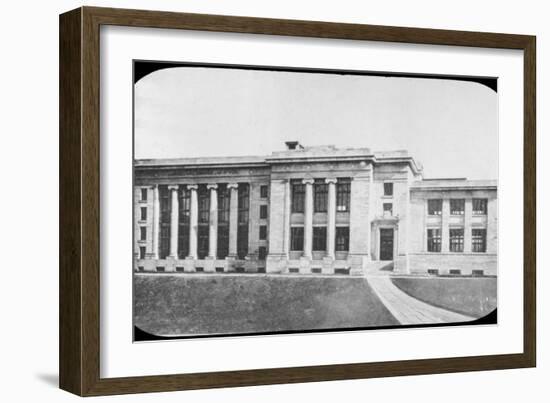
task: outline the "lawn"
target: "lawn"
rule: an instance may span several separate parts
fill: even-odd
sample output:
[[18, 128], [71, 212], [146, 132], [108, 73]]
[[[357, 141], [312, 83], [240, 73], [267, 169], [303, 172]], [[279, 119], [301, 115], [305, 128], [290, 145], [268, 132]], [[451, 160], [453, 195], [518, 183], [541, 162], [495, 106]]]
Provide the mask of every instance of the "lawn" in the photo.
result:
[[234, 276], [225, 275], [136, 275], [134, 281], [134, 311], [135, 325], [148, 332], [157, 335], [222, 334], [257, 333], [279, 331], [295, 331], [313, 329], [324, 329], [389, 326], [399, 324], [376, 296], [364, 278], [354, 278]]
[[456, 312], [478, 318], [485, 316], [497, 307], [497, 278], [444, 278], [440, 277], [426, 278], [402, 278], [398, 277], [391, 280], [396, 286], [409, 295], [427, 303]]

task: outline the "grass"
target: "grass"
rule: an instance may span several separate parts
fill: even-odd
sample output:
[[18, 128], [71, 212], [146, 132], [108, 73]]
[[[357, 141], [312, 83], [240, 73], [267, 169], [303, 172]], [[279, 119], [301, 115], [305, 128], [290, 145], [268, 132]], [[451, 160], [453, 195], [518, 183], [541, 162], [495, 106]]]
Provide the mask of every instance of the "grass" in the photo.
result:
[[134, 279], [134, 315], [135, 325], [148, 332], [157, 335], [266, 333], [264, 332], [387, 326], [399, 324], [378, 298], [364, 279], [352, 278], [231, 276], [201, 275], [194, 276], [150, 275], [136, 275]]
[[491, 278], [403, 278], [392, 278], [392, 282], [403, 291], [413, 297], [430, 304], [456, 312], [478, 318], [485, 316], [497, 307], [497, 278]]

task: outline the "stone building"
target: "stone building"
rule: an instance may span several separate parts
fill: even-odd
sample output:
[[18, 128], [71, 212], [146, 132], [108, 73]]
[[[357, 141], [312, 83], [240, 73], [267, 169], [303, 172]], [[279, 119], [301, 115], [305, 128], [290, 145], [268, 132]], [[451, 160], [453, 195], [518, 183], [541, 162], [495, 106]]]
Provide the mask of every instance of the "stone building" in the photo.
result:
[[137, 160], [134, 167], [134, 221], [135, 270], [149, 272], [234, 272], [363, 274], [371, 267], [393, 262], [393, 271], [403, 273], [426, 272], [434, 274], [472, 275], [497, 274], [497, 181], [456, 179], [424, 179], [421, 165], [405, 151], [373, 152], [368, 148], [340, 149], [333, 146], [304, 147], [297, 142], [286, 142], [287, 149], [267, 156]]

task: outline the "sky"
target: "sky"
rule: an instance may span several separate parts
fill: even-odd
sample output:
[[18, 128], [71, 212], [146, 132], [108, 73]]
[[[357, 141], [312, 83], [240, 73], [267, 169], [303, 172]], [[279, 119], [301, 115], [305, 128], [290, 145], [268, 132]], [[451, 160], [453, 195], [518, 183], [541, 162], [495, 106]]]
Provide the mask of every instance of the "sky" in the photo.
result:
[[498, 94], [485, 86], [473, 82], [437, 79], [364, 76], [196, 67], [175, 67], [156, 71], [140, 79], [135, 85], [135, 158], [170, 158], [220, 156], [266, 155], [285, 149], [284, 141], [297, 140], [305, 146], [332, 145], [339, 147], [367, 147], [373, 151], [406, 150], [423, 165], [425, 178], [446, 177], [466, 177], [470, 179], [498, 179]]

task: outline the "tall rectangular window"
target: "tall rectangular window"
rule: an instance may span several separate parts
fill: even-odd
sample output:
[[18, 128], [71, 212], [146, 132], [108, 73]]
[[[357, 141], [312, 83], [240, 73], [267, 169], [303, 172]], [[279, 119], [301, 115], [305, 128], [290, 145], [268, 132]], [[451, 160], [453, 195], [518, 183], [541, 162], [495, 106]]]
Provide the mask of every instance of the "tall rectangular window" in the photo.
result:
[[248, 224], [249, 214], [249, 185], [246, 183], [239, 183], [238, 188], [238, 221], [239, 225]]
[[442, 213], [442, 199], [429, 199], [428, 202], [428, 215], [441, 215]]
[[351, 184], [349, 180], [345, 179], [338, 179], [336, 186], [336, 208], [338, 212], [346, 212], [350, 210], [350, 190]]
[[393, 204], [391, 203], [383, 203], [383, 215], [386, 216], [392, 216], [393, 214]]
[[170, 224], [171, 206], [170, 191], [166, 185], [159, 185], [158, 189], [159, 193], [160, 209], [160, 233], [159, 256], [160, 259], [165, 259], [169, 255], [170, 249]]
[[315, 251], [326, 251], [327, 232], [327, 228], [325, 227], [313, 227], [313, 248], [311, 248]]
[[441, 252], [441, 229], [428, 229], [427, 232], [427, 248], [428, 252]]
[[140, 199], [142, 201], [147, 201], [147, 188], [141, 188], [141, 192]]
[[140, 246], [139, 249], [139, 259], [145, 259], [146, 249], [144, 246]]
[[248, 253], [248, 237], [249, 207], [250, 203], [249, 199], [250, 189], [248, 183], [239, 183], [238, 188], [238, 218], [237, 241], [237, 253], [240, 259], [244, 259]]
[[451, 252], [463, 252], [464, 248], [464, 229], [462, 228], [456, 228], [454, 229], [450, 229], [449, 232], [449, 236], [450, 242], [449, 246]]
[[228, 224], [223, 226], [219, 226], [217, 234], [218, 234], [217, 249], [217, 259], [224, 259], [228, 256], [229, 252], [229, 228]]
[[267, 238], [267, 227], [268, 226], [263, 225], [259, 226], [259, 239], [262, 240], [266, 240]]
[[209, 222], [210, 192], [205, 185], [199, 185], [198, 192], [198, 222], [200, 226], [202, 224], [206, 226]]
[[486, 238], [487, 234], [486, 229], [477, 228], [473, 228], [475, 229], [472, 229], [472, 252], [480, 252], [482, 253], [486, 252]]
[[145, 226], [141, 226], [140, 229], [140, 239], [141, 241], [145, 241], [146, 239], [146, 232], [147, 228]]
[[291, 227], [291, 250], [294, 251], [303, 251], [304, 245], [304, 228], [302, 227]]
[[141, 207], [140, 210], [140, 220], [142, 221], [146, 221], [147, 219], [147, 207]]
[[338, 251], [348, 251], [349, 249], [349, 227], [336, 227], [335, 242], [335, 250]]
[[300, 183], [294, 183], [292, 186], [292, 213], [304, 213], [305, 195], [305, 185]]
[[189, 255], [189, 244], [190, 222], [190, 192], [185, 186], [180, 186], [178, 190], [179, 206], [179, 213], [178, 217], [179, 221], [178, 234], [178, 258], [183, 259]]
[[268, 196], [268, 186], [266, 185], [262, 185], [260, 188], [260, 197], [263, 198], [267, 198]]
[[473, 199], [472, 200], [472, 213], [475, 215], [487, 215], [487, 199], [483, 198], [475, 198]]
[[230, 203], [230, 197], [227, 186], [224, 184], [220, 184], [217, 191], [218, 213], [218, 226], [223, 225], [229, 225]]
[[197, 253], [199, 259], [203, 259], [208, 256], [209, 248], [209, 227], [206, 225], [199, 225], [197, 233], [198, 248]]
[[218, 203], [218, 220], [217, 243], [217, 259], [223, 259], [228, 256], [229, 250], [229, 225], [230, 203], [230, 195], [226, 184], [219, 184], [217, 193]]
[[465, 207], [465, 199], [450, 199], [450, 214], [453, 215], [464, 215]]
[[268, 217], [268, 206], [266, 205], [261, 205], [260, 208], [260, 219], [267, 219]]
[[389, 182], [387, 182], [383, 184], [384, 188], [384, 196], [393, 196], [393, 183]]
[[322, 180], [315, 180], [314, 185], [314, 212], [327, 212], [328, 194], [328, 185]]

